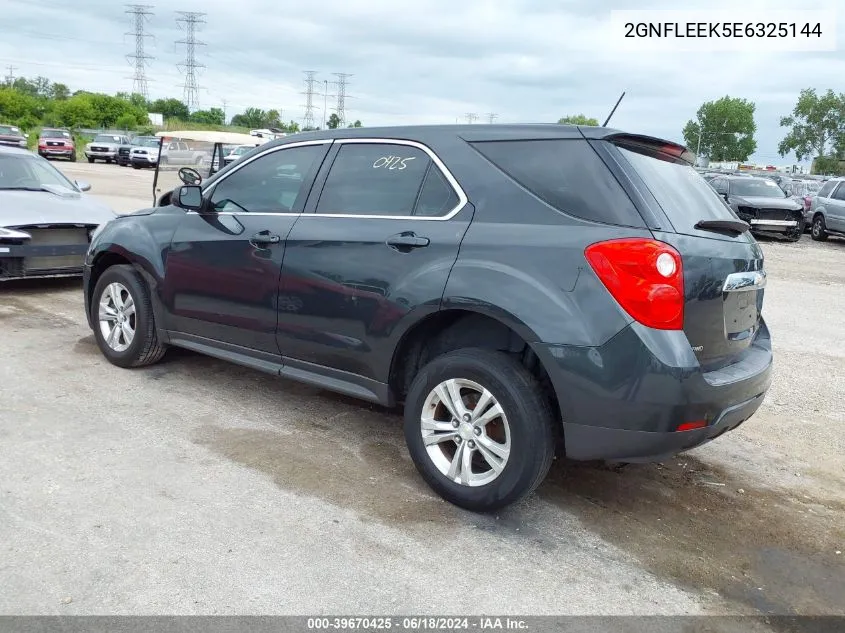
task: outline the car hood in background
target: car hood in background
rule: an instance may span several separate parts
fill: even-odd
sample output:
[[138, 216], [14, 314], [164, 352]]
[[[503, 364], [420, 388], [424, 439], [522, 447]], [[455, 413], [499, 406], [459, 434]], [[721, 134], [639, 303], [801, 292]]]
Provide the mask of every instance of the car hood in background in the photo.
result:
[[81, 194], [70, 192], [59, 195], [53, 193], [36, 191], [13, 191], [0, 189], [0, 226], [8, 227], [35, 224], [55, 224], [62, 223], [99, 225], [112, 219], [117, 216], [109, 207]]
[[732, 201], [739, 205], [760, 208], [772, 209], [795, 210], [803, 209], [804, 207], [791, 198], [776, 198], [753, 196], [744, 197], [733, 195], [731, 197]]

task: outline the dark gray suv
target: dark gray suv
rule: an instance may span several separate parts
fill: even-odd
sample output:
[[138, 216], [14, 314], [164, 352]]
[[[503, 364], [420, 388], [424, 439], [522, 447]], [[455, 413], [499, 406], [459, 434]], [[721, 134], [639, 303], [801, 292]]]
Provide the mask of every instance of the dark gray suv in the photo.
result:
[[[93, 238], [86, 260], [84, 294], [88, 319], [104, 357], [122, 368], [153, 364], [171, 344], [388, 406], [403, 405], [407, 447], [422, 477], [447, 500], [473, 510], [492, 510], [521, 499], [544, 479], [556, 448], [571, 459], [631, 461], [658, 459], [695, 447], [739, 426], [757, 411], [769, 387], [772, 356], [769, 332], [761, 314], [766, 277], [761, 251], [748, 228], [692, 168], [693, 157], [684, 147], [662, 140], [604, 128], [551, 125], [497, 126], [477, 125], [338, 130], [298, 135], [257, 147], [201, 184], [180, 186], [154, 207], [109, 221]], [[184, 168], [183, 183], [200, 177], [192, 168]]]

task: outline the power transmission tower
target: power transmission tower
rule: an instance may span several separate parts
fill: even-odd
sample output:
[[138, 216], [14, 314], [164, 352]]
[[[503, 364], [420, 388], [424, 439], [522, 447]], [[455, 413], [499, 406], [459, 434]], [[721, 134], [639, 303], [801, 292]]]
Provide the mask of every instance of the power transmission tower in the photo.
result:
[[478, 119], [478, 115], [475, 113], [468, 113], [464, 116], [466, 116], [467, 123], [472, 124]]
[[176, 19], [182, 29], [182, 22], [187, 36], [184, 40], [179, 40], [175, 43], [186, 45], [186, 56], [184, 64], [177, 64], [177, 66], [185, 75], [183, 100], [189, 111], [194, 111], [199, 108], [199, 91], [200, 87], [197, 82], [196, 70], [206, 66], [196, 61], [196, 47], [206, 45], [205, 43], [196, 39], [197, 26], [205, 23], [204, 17], [207, 13], [178, 11], [177, 15], [181, 16]]
[[10, 87], [13, 85], [15, 77], [14, 76], [14, 71], [18, 68], [11, 65], [7, 66], [9, 73], [5, 78], [7, 83]]
[[495, 120], [498, 118], [498, 114], [494, 113], [488, 113], [487, 115], [489, 124], [494, 124]]
[[128, 61], [135, 66], [135, 72], [133, 78], [133, 93], [144, 95], [145, 100], [149, 97], [145, 70], [148, 59], [154, 59], [145, 54], [145, 38], [151, 36], [143, 31], [149, 17], [154, 14], [149, 10], [153, 7], [147, 5], [133, 4], [127, 6], [125, 13], [133, 16], [134, 32], [126, 34], [135, 36], [135, 53], [126, 56]]
[[314, 128], [314, 105], [313, 101], [315, 93], [316, 77], [316, 71], [303, 71], [306, 77], [305, 81], [306, 89], [302, 94], [306, 95], [305, 113], [303, 119], [303, 129]]
[[346, 127], [345, 101], [347, 97], [346, 90], [348, 78], [352, 76], [351, 74], [343, 73], [332, 73], [339, 79], [334, 84], [337, 90], [336, 94], [337, 104], [335, 109], [339, 122], [338, 127]]

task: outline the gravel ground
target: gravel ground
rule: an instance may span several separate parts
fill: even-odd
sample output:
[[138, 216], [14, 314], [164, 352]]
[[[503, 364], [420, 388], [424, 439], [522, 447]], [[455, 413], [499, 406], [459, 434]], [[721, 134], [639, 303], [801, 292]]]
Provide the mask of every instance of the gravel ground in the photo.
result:
[[[738, 430], [667, 463], [610, 468], [600, 464], [556, 463], [546, 483], [530, 499], [496, 516], [473, 516], [441, 501], [420, 481], [404, 449], [399, 417], [375, 407], [186, 352], [172, 351], [162, 364], [139, 370], [120, 370], [103, 360], [85, 323], [79, 281], [8, 283], [0, 287], [1, 395], [0, 426], [0, 614], [289, 614], [344, 613], [684, 614], [715, 613], [845, 614], [845, 491], [844, 444], [845, 351], [836, 345], [845, 308], [845, 239], [818, 244], [805, 237], [798, 245], [764, 241], [769, 279], [764, 312], [774, 337], [776, 363], [773, 387], [758, 414]], [[93, 191], [122, 213], [149, 204], [152, 173], [109, 165], [59, 164], [70, 177], [90, 181]]]

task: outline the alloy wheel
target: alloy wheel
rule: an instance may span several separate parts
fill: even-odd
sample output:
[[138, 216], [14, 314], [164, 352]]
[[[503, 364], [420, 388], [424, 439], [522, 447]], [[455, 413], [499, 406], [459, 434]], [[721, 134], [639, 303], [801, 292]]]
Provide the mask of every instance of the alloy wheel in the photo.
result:
[[98, 318], [100, 331], [106, 344], [113, 350], [117, 352], [126, 351], [132, 343], [136, 330], [136, 312], [134, 300], [125, 286], [117, 282], [112, 282], [104, 289], [99, 301]]
[[449, 379], [437, 385], [429, 394], [423, 406], [421, 418], [421, 431], [426, 450], [431, 461], [441, 473], [453, 482], [472, 487], [482, 486], [490, 483], [501, 474], [508, 462], [511, 448], [511, 438], [510, 427], [504, 410], [490, 391], [474, 381], [463, 379]]

